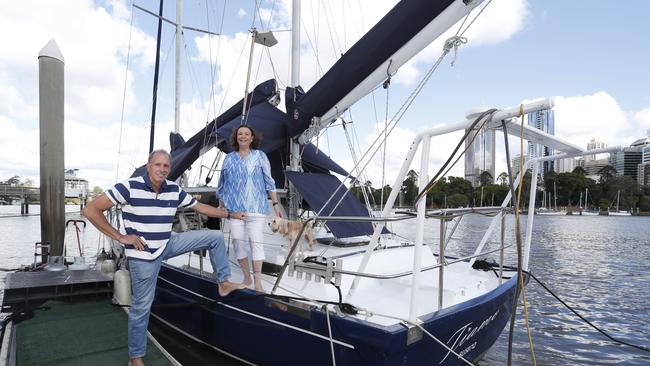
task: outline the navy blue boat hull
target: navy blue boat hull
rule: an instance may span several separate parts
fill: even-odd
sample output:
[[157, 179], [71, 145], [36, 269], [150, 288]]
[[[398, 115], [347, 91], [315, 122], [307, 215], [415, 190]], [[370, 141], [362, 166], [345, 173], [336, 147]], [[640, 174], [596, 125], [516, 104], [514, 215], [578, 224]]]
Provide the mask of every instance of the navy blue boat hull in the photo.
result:
[[[238, 291], [225, 298], [218, 297], [215, 283], [184, 270], [163, 264], [160, 273], [152, 313], [169, 325], [221, 351], [258, 365], [332, 365], [332, 356], [326, 314], [319, 308], [312, 306], [295, 306], [248, 290]], [[422, 339], [407, 346], [407, 329], [401, 325], [381, 326], [349, 317], [341, 317], [329, 312], [333, 338], [338, 342], [333, 345], [337, 365], [420, 365], [425, 364], [456, 365], [464, 363], [424, 333]], [[510, 318], [516, 283], [514, 276], [492, 292], [452, 307], [420, 317], [426, 330], [470, 361], [477, 361], [495, 342]], [[206, 298], [220, 302], [211, 304]]]

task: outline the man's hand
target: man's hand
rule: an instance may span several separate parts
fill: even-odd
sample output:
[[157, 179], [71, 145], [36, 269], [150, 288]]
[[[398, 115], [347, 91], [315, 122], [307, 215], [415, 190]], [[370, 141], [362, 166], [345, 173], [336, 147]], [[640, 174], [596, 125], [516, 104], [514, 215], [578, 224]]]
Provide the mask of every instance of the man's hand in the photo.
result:
[[145, 244], [144, 239], [143, 239], [136, 235], [132, 234], [128, 235], [121, 235], [119, 241], [119, 242], [123, 244], [132, 245], [135, 249], [140, 251], [144, 250]]
[[245, 219], [246, 216], [244, 212], [234, 212], [229, 216], [233, 219], [237, 219], [241, 220]]

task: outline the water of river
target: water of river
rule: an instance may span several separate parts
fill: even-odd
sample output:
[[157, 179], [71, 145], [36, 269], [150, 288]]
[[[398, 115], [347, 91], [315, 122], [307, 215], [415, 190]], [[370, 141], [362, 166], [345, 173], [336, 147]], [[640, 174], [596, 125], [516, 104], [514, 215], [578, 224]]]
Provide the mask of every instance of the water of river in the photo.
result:
[[[650, 347], [650, 304], [648, 293], [650, 286], [650, 217], [560, 216], [540, 216], [535, 219], [530, 267], [532, 272], [558, 295], [591, 321], [614, 336], [632, 343]], [[537, 365], [650, 365], [650, 353], [613, 343], [578, 319], [532, 280], [526, 288], [530, 323]], [[20, 206], [0, 206], [0, 268], [9, 269], [34, 262], [34, 243], [40, 240], [40, 216], [6, 217], [19, 214]], [[462, 248], [461, 242], [476, 242], [489, 223], [489, 217], [467, 216], [461, 223], [449, 248], [461, 253], [470, 253], [474, 248]], [[519, 313], [514, 336], [513, 365], [532, 365], [528, 339], [522, 315]], [[486, 355], [480, 365], [504, 365], [507, 359], [508, 327], [497, 342]], [[91, 261], [104, 244], [96, 230], [89, 225], [81, 234], [84, 254]], [[71, 226], [66, 233], [66, 244], [68, 255], [78, 255], [75, 230]], [[439, 230], [435, 224], [429, 227], [425, 236], [436, 243]], [[68, 218], [79, 218], [77, 206], [67, 206]], [[0, 290], [3, 285], [6, 272], [0, 271]], [[30, 213], [39, 213], [38, 206], [30, 206]], [[511, 227], [514, 218], [510, 215], [507, 225]]]

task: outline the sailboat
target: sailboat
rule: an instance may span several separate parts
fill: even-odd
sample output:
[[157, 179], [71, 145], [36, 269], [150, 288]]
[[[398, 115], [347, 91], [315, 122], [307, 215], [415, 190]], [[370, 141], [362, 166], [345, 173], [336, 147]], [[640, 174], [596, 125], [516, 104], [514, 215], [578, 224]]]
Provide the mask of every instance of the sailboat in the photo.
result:
[[[426, 192], [431, 138], [474, 129], [499, 129], [520, 137], [519, 114], [552, 108], [553, 101], [546, 99], [511, 108], [491, 109], [455, 123], [436, 125], [420, 133], [411, 143], [393, 187], [399, 187], [410, 169], [420, 146], [422, 163], [418, 172], [420, 193], [415, 215], [394, 215], [393, 208], [400, 189], [392, 190], [380, 215], [372, 215], [331, 172], [347, 177], [352, 176], [310, 141], [359, 98], [378, 85], [416, 53], [473, 10], [481, 1], [458, 0], [441, 2], [409, 0], [398, 3], [306, 92], [294, 82], [285, 92], [286, 112], [276, 107], [278, 96], [276, 80], [266, 80], [188, 140], [182, 141], [172, 149], [172, 169], [168, 179], [176, 180], [205, 150], [215, 146], [227, 153], [229, 133], [242, 122], [241, 111], [246, 110], [246, 122], [265, 135], [261, 148], [269, 157], [278, 188], [290, 191], [281, 202], [291, 214], [298, 209], [293, 188], [308, 205], [304, 218], [320, 226], [316, 248], [308, 249], [300, 237], [288, 244], [283, 237], [269, 233], [265, 238], [266, 260], [262, 269], [265, 293], [242, 289], [222, 299], [209, 275], [212, 270], [202, 255], [193, 254], [168, 260], [161, 268], [151, 315], [175, 330], [217, 351], [249, 364], [274, 365], [418, 365], [432, 363], [442, 365], [475, 364], [499, 337], [518, 303], [519, 289], [527, 280], [520, 270], [528, 270], [534, 210], [529, 210], [525, 234], [520, 242], [507, 244], [503, 229], [499, 246], [490, 239], [495, 230], [506, 223], [511, 194], [496, 208], [426, 210]], [[495, 214], [481, 241], [469, 243], [471, 255], [449, 252], [447, 247], [456, 226], [465, 214]], [[587, 154], [582, 148], [528, 126], [521, 126], [525, 139], [549, 146], [562, 154], [528, 160], [522, 171], [533, 168], [531, 187], [536, 187], [538, 172], [543, 161]], [[424, 227], [438, 224], [441, 233], [438, 243], [424, 243]], [[401, 223], [416, 236], [411, 241], [387, 228], [387, 223]], [[512, 254], [516, 246], [521, 254], [521, 262], [505, 262], [505, 252]], [[233, 281], [242, 273], [232, 257]], [[528, 207], [534, 207], [536, 190], [532, 189]], [[512, 183], [511, 192], [524, 180], [520, 176]], [[447, 53], [454, 47], [455, 40], [447, 42]], [[497, 263], [484, 258], [500, 258]]]
[[[553, 191], [554, 199], [554, 204], [553, 208], [549, 208], [543, 207], [539, 209], [535, 212], [539, 215], [546, 216], [562, 216], [567, 214], [568, 213], [564, 210], [558, 210], [557, 203], [557, 195], [556, 184], [554, 180], [554, 193]], [[549, 207], [550, 205], [550, 191], [549, 193]]]
[[614, 211], [610, 210], [609, 213], [610, 216], [631, 216], [631, 213], [628, 211], [622, 210], [624, 211], [619, 210], [620, 196], [620, 190], [617, 191], [616, 206], [616, 210]]
[[584, 197], [585, 197], [584, 202], [584, 206], [581, 212], [582, 217], [583, 216], [598, 216], [600, 213], [593, 208], [589, 209], [588, 206], [588, 202], [589, 192], [588, 187], [586, 187]]

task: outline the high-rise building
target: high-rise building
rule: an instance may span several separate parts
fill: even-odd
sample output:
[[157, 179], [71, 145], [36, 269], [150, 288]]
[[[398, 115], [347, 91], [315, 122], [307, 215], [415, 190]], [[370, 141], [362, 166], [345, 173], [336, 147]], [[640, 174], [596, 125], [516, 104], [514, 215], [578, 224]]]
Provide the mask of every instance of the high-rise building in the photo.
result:
[[[606, 148], [607, 144], [605, 143], [592, 138], [590, 142], [587, 143], [587, 150], [592, 150]], [[598, 154], [586, 155], [584, 159], [588, 162], [589, 161], [601, 159], [607, 159], [609, 154], [605, 153], [601, 153], [603, 154]]]
[[474, 187], [479, 186], [482, 172], [488, 172], [492, 178], [490, 183], [494, 183], [495, 175], [495, 131], [482, 129], [479, 131], [473, 130], [469, 135], [466, 141], [466, 145], [467, 149], [465, 153], [465, 179], [471, 182]]
[[[642, 186], [650, 186], [650, 144], [647, 146], [641, 146], [641, 164], [638, 165], [637, 170], [637, 182]], [[646, 142], [650, 141], [650, 130], [647, 131], [648, 137], [646, 138]]]
[[511, 169], [513, 177], [514, 178], [515, 177], [519, 174], [521, 161], [521, 156], [520, 154], [516, 154], [511, 160]]
[[571, 172], [578, 166], [577, 163], [577, 159], [573, 158], [566, 158], [564, 159], [560, 159], [555, 161], [555, 172], [558, 173], [566, 173]]
[[[542, 110], [527, 114], [528, 125], [532, 126], [551, 135], [554, 135], [554, 110]], [[547, 156], [554, 154], [553, 150], [549, 147], [531, 143], [529, 141], [528, 148], [528, 158]], [[555, 161], [543, 162], [541, 173], [541, 178], [543, 182], [545, 176], [549, 171], [554, 170]]]
[[638, 181], [638, 165], [640, 165], [642, 160], [642, 147], [626, 147], [619, 151], [610, 154], [609, 162], [616, 170], [618, 176], [627, 176], [631, 177], [636, 181]]

